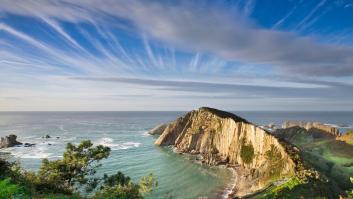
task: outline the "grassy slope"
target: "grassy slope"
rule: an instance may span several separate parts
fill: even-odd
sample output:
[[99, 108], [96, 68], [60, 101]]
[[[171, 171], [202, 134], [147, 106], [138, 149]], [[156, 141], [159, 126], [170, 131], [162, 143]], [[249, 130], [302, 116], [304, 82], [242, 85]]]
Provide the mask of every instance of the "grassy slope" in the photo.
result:
[[256, 196], [255, 198], [262, 199], [286, 198], [288, 199], [309, 198], [323, 199], [327, 197], [322, 196], [318, 196], [321, 194], [317, 192], [320, 188], [316, 187], [311, 184], [306, 184], [300, 181], [300, 179], [296, 177], [293, 177], [283, 184], [272, 188], [261, 194]]
[[[253, 198], [302, 198], [334, 198], [338, 197], [338, 193], [343, 190], [353, 189], [353, 185], [348, 178], [353, 176], [353, 146], [342, 141], [335, 140], [335, 137], [327, 137], [325, 136], [317, 138], [313, 138], [313, 136], [307, 133], [301, 132], [297, 134], [290, 134], [290, 141], [302, 150], [302, 155], [305, 161], [331, 180], [328, 184], [322, 183], [305, 183], [301, 182], [296, 178], [291, 178], [288, 182], [276, 187], [274, 187]], [[334, 193], [335, 195], [330, 196], [330, 193]], [[320, 191], [328, 191], [325, 193]], [[353, 133], [349, 136], [353, 136]]]

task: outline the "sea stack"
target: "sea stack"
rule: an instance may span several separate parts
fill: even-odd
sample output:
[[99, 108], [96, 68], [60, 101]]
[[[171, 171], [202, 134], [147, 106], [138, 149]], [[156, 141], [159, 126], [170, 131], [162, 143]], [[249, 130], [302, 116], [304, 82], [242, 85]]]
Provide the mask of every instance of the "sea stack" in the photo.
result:
[[190, 112], [170, 123], [155, 142], [156, 145], [165, 146], [173, 146], [179, 152], [184, 153], [197, 154], [202, 157], [203, 162], [210, 165], [215, 165], [224, 164], [230, 167], [240, 168], [236, 183], [235, 196], [240, 197], [265, 188], [275, 181], [287, 179], [295, 175], [302, 166], [299, 155], [298, 150], [290, 144], [278, 139], [267, 131], [234, 114], [207, 107], [203, 107]]
[[0, 148], [5, 148], [12, 147], [17, 145], [21, 145], [22, 143], [17, 141], [16, 138], [17, 140], [17, 136], [13, 134], [10, 134], [10, 135], [3, 137], [1, 137], [0, 146]]

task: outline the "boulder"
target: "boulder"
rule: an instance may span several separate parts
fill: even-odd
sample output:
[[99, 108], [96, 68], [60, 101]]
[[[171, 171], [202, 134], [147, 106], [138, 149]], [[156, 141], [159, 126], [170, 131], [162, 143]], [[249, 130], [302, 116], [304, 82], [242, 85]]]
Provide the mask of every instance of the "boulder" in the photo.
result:
[[51, 138], [51, 136], [47, 134], [47, 135], [41, 137], [47, 139]]
[[24, 143], [23, 146], [26, 147], [30, 147], [35, 146], [35, 144], [29, 143]]
[[17, 145], [21, 145], [22, 143], [17, 141], [16, 138], [17, 140], [17, 136], [13, 134], [3, 137], [1, 137], [0, 146], [0, 148], [5, 148], [12, 147]]

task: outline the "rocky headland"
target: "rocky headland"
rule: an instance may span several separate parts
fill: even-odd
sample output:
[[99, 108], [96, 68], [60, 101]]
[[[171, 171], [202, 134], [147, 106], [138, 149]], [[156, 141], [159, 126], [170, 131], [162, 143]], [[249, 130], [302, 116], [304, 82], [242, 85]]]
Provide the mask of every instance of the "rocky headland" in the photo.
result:
[[297, 121], [287, 121], [282, 124], [282, 129], [284, 129], [294, 127], [300, 127], [305, 129], [310, 132], [310, 131], [313, 132], [317, 131], [318, 132], [328, 133], [328, 134], [336, 137], [341, 135], [338, 128], [334, 127], [330, 125], [325, 124], [318, 122]]
[[235, 184], [231, 197], [243, 197], [247, 195], [264, 189], [277, 182], [283, 182], [295, 176], [305, 179], [309, 176], [315, 178], [319, 178], [318, 173], [304, 165], [301, 159], [298, 148], [283, 140], [276, 137], [267, 131], [234, 114], [206, 107], [203, 107], [197, 110], [191, 111], [167, 125], [163, 132], [155, 142], [156, 145], [163, 146], [173, 146], [177, 152], [199, 155], [203, 163], [210, 165], [218, 165], [222, 164], [235, 169], [236, 173]]

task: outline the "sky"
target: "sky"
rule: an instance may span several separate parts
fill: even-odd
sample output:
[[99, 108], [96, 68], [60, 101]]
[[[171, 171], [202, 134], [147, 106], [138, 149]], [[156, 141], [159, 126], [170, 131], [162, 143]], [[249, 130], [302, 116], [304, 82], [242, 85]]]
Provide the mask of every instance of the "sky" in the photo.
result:
[[0, 0], [0, 111], [125, 111], [152, 110], [156, 111], [179, 110], [183, 111], [205, 106], [228, 110], [273, 111], [353, 111], [353, 0], [275, 0], [271, 1], [249, 0], [218, 1], [214, 0], [177, 1], [135, 0], [77, 0], [73, 1], [61, 0], [54, 1], [36, 0]]

